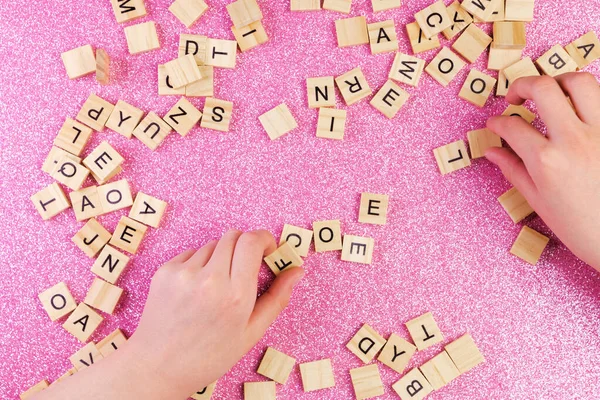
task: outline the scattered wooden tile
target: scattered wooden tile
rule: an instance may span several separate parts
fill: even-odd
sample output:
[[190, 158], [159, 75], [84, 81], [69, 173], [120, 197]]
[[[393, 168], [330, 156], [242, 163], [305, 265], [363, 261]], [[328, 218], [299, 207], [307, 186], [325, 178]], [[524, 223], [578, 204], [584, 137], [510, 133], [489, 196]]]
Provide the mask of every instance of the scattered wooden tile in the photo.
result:
[[283, 385], [287, 382], [289, 376], [296, 363], [296, 359], [285, 354], [271, 347], [268, 347], [257, 370], [258, 374], [262, 375], [274, 381]]
[[72, 237], [72, 240], [87, 256], [91, 258], [95, 257], [111, 238], [111, 235], [96, 219], [92, 218]]
[[167, 123], [155, 113], [151, 111], [144, 118], [133, 131], [133, 135], [137, 138], [149, 148], [152, 150], [156, 150], [167, 136], [171, 133], [172, 129], [170, 125]]
[[85, 45], [80, 47], [61, 53], [61, 57], [68, 76], [71, 79], [75, 79], [96, 72], [96, 62], [93, 48], [89, 45]]
[[386, 340], [377, 332], [367, 324], [364, 324], [360, 329], [345, 346], [362, 361], [368, 363], [373, 360], [386, 343]]
[[520, 60], [522, 56], [522, 49], [499, 49], [494, 47], [490, 47], [487, 69], [492, 70], [501, 70], [512, 65]]
[[85, 343], [98, 327], [103, 320], [103, 317], [97, 313], [85, 304], [81, 302], [71, 314], [63, 325], [63, 328], [73, 335], [80, 341]]
[[499, 0], [496, 7], [490, 16], [490, 17], [485, 20], [483, 20], [477, 17], [474, 17], [474, 22], [477, 23], [486, 23], [500, 21], [505, 21], [505, 4], [504, 0]]
[[167, 206], [166, 202], [146, 194], [142, 192], [138, 192], [136, 195], [135, 200], [129, 213], [129, 217], [136, 221], [155, 228], [158, 228], [159, 225]]
[[389, 119], [393, 119], [400, 109], [406, 102], [410, 95], [391, 80], [388, 80], [375, 95], [369, 103]]
[[274, 381], [268, 381], [264, 382], [244, 382], [244, 400], [276, 400], [276, 385]]
[[343, 245], [341, 257], [341, 260], [346, 261], [365, 264], [371, 264], [374, 247], [374, 239], [370, 238], [351, 235], [344, 235], [343, 240]]
[[189, 84], [185, 86], [185, 97], [212, 97], [214, 94], [214, 66], [200, 66], [198, 67], [202, 74], [203, 78], [195, 82]]
[[505, 96], [508, 92], [510, 83], [506, 77], [503, 70], [502, 70], [498, 72], [498, 82], [496, 91], [496, 95], [499, 96]]
[[284, 224], [284, 225], [279, 243], [280, 246], [286, 242], [291, 245], [296, 253], [301, 257], [307, 257], [311, 243], [313, 238], [313, 234], [312, 230], [306, 229], [288, 224]]
[[316, 135], [317, 137], [337, 140], [343, 140], [345, 132], [345, 126], [347, 114], [347, 110], [336, 109], [323, 107], [319, 109]]
[[405, 374], [399, 381], [392, 385], [392, 387], [396, 393], [400, 396], [401, 400], [422, 400], [429, 394], [433, 392], [433, 388], [417, 367]]
[[401, 0], [372, 0], [372, 4], [373, 12], [377, 12], [401, 7]]
[[144, 17], [147, 14], [144, 2], [144, 0], [110, 0], [116, 19], [118, 23], [128, 22], [138, 18]]
[[279, 275], [283, 271], [288, 268], [299, 267], [303, 265], [303, 261], [301, 257], [295, 251], [291, 244], [285, 242], [278, 248], [272, 253], [268, 255], [264, 258], [265, 263], [266, 263], [275, 275]]
[[120, 249], [128, 252], [135, 255], [147, 230], [147, 226], [136, 221], [126, 216], [122, 216], [109, 242], [112, 245]]
[[474, 24], [470, 24], [465, 30], [461, 36], [456, 40], [452, 46], [453, 49], [470, 62], [472, 63], [476, 61], [492, 42], [492, 38], [481, 29]]
[[483, 107], [491, 94], [497, 81], [496, 79], [475, 69], [471, 69], [466, 80], [459, 93], [459, 97], [479, 107]]
[[163, 65], [166, 74], [169, 78], [169, 82], [172, 87], [176, 89], [203, 78], [194, 57], [192, 54], [188, 54], [170, 61]]
[[110, 81], [110, 59], [107, 52], [103, 49], [97, 49], [95, 58], [96, 68], [95, 73], [96, 79], [100, 84], [104, 85], [108, 85]]
[[460, 372], [451, 359], [446, 351], [443, 351], [419, 367], [420, 371], [430, 384], [434, 390], [438, 390], [445, 386], [460, 375]]
[[92, 172], [90, 172], [90, 174], [98, 183], [98, 184], [102, 185], [106, 183], [110, 180], [117, 175], [123, 171], [121, 170], [123, 170], [121, 166], [118, 166], [118, 167], [114, 169], [114, 171], [109, 174], [105, 179], [102, 179], [96, 175]]
[[[170, 82], [170, 78], [168, 75], [164, 66], [159, 64], [158, 67], [158, 94], [162, 96], [169, 95], [184, 95], [186, 90], [186, 86], [175, 88], [173, 86]], [[196, 81], [195, 83], [200, 81]]]
[[328, 220], [326, 221], [319, 221], [313, 222], [313, 229], [314, 235], [315, 249], [316, 253], [328, 251], [342, 250], [342, 246], [341, 225], [339, 220]]
[[521, 105], [509, 105], [506, 110], [501, 114], [504, 116], [518, 116], [524, 119], [529, 123], [531, 123], [536, 119], [536, 115], [525, 107]]
[[425, 65], [425, 61], [419, 58], [401, 53], [396, 53], [393, 64], [389, 73], [388, 77], [398, 82], [404, 83], [412, 86], [417, 87]]
[[99, 186], [97, 188], [100, 198], [100, 202], [104, 213], [107, 213], [131, 206], [133, 202], [128, 182], [124, 179]]
[[507, 213], [515, 224], [518, 223], [534, 212], [533, 208], [530, 205], [521, 193], [514, 187], [497, 198], [499, 202], [503, 208]]
[[68, 358], [77, 371], [80, 371], [86, 368], [91, 366], [96, 363], [103, 358], [103, 357], [94, 343], [90, 342], [71, 356]]
[[578, 69], [578, 65], [569, 55], [561, 45], [557, 44], [535, 61], [545, 74], [553, 77], [570, 72], [574, 72]]
[[439, 40], [439, 36], [435, 35], [431, 38], [426, 38], [418, 24], [415, 22], [406, 25], [407, 34], [414, 54], [424, 52], [432, 49], [439, 48], [441, 45]]
[[367, 25], [370, 43], [371, 53], [374, 54], [378, 54], [386, 52], [393, 52], [398, 51], [398, 42], [394, 22], [393, 20], [387, 20], [382, 22], [372, 23]]
[[259, 6], [256, 0], [238, 0], [227, 5], [226, 7], [233, 23], [236, 28], [241, 28], [262, 19], [263, 15]]
[[92, 93], [85, 102], [76, 117], [77, 120], [85, 124], [96, 131], [103, 131], [105, 124], [113, 110], [114, 106], [110, 103]]
[[443, 336], [431, 312], [428, 312], [405, 323], [406, 326], [418, 350], [423, 350], [443, 341]]
[[307, 95], [309, 108], [331, 107], [335, 107], [334, 76], [328, 76], [324, 77], [307, 78], [306, 82], [307, 86]]
[[181, 33], [180, 37], [178, 49], [178, 58], [189, 54], [193, 55], [196, 61], [197, 65], [202, 65], [206, 62], [207, 56], [207, 47], [208, 37], [203, 35], [187, 34]]
[[55, 182], [54, 182], [35, 194], [30, 198], [43, 220], [47, 220], [62, 212], [70, 207], [70, 204], [61, 187]]
[[184, 97], [181, 97], [179, 100], [164, 117], [164, 121], [168, 123], [174, 130], [178, 132], [181, 136], [185, 137], [194, 126], [200, 121], [202, 114], [195, 106]]
[[472, 159], [480, 158], [485, 156], [485, 152], [488, 148], [493, 147], [502, 147], [502, 142], [500, 137], [490, 130], [486, 128], [477, 130], [469, 131], [467, 135]]
[[443, 0], [439, 0], [414, 15], [416, 21], [426, 38], [431, 38], [448, 28], [452, 25], [452, 20], [448, 13]]
[[49, 387], [49, 382], [46, 380], [42, 380], [28, 389], [24, 392], [19, 395], [20, 399], [21, 400], [26, 400], [31, 398], [36, 394], [44, 390]]
[[123, 289], [113, 285], [99, 278], [95, 277], [85, 297], [84, 303], [99, 310], [112, 315], [123, 293]]
[[291, 11], [315, 11], [321, 9], [321, 0], [291, 0], [290, 7]]
[[189, 28], [208, 10], [208, 5], [202, 0], [175, 0], [168, 9], [176, 18], [188, 28]]
[[369, 43], [369, 37], [367, 28], [366, 19], [364, 16], [336, 20], [335, 24], [338, 46], [340, 48], [344, 47], [360, 45]]
[[69, 157], [74, 161], [81, 164], [81, 158], [76, 156], [71, 153], [53, 145], [50, 151], [43, 164], [41, 169], [48, 174], [52, 173], [55, 167], [58, 162], [58, 160], [64, 156]]
[[484, 362], [485, 360], [470, 334], [466, 332], [466, 334], [445, 346], [445, 350], [448, 354], [462, 375], [476, 366]]
[[427, 66], [425, 70], [428, 74], [444, 87], [448, 86], [448, 85], [466, 64], [464, 61], [447, 47], [443, 47], [442, 49]]
[[380, 354], [379, 353], [378, 361], [391, 368], [397, 372], [402, 373], [410, 361], [411, 358], [416, 351], [416, 347], [404, 339], [393, 333], [392, 333], [388, 339]]
[[506, 21], [501, 21], [497, 22], [494, 22], [493, 29], [493, 42], [492, 46], [501, 49], [524, 49], [526, 45], [526, 37], [525, 24], [524, 22]]
[[247, 26], [240, 28], [236, 28], [234, 25], [231, 29], [242, 52], [249, 50], [267, 42], [268, 40], [268, 36], [263, 26], [261, 21], [257, 21], [252, 23]]
[[83, 160], [83, 164], [100, 179], [105, 179], [117, 168], [124, 162], [124, 158], [106, 141], [104, 141], [99, 145]]
[[570, 56], [577, 64], [579, 69], [582, 69], [600, 58], [600, 41], [594, 31], [590, 31], [565, 47], [566, 50]]
[[82, 152], [90, 138], [92, 131], [90, 128], [70, 118], [67, 118], [62, 126], [53, 142], [54, 145], [63, 149], [77, 156], [79, 156]]
[[41, 302], [43, 307], [50, 317], [51, 321], [55, 321], [58, 319], [63, 317], [73, 311], [77, 306], [77, 305], [67, 286], [64, 282], [61, 282], [39, 294], [38, 297]]
[[216, 383], [217, 382], [214, 382], [209, 385], [191, 395], [190, 397], [195, 400], [210, 400], [215, 389]]
[[103, 248], [98, 257], [91, 268], [91, 272], [108, 282], [114, 284], [123, 272], [129, 261], [129, 257], [107, 244]]
[[379, 225], [386, 225], [389, 200], [389, 196], [385, 194], [376, 194], [364, 192], [361, 195], [360, 205], [358, 219], [359, 222]]
[[505, 0], [505, 19], [508, 21], [523, 21], [528, 22], [533, 21], [534, 17], [534, 0]]
[[71, 202], [75, 215], [77, 221], [82, 221], [104, 214], [104, 212], [98, 191], [96, 186], [90, 186], [79, 190], [74, 191], [69, 194]]
[[372, 93], [367, 81], [359, 66], [358, 67], [334, 79], [347, 105], [351, 105], [368, 96]]
[[78, 190], [83, 184], [89, 174], [89, 170], [80, 164], [75, 162], [69, 157], [62, 156], [58, 161], [54, 169], [50, 175], [52, 177], [58, 182], [68, 187], [73, 190]]
[[516, 240], [510, 250], [510, 253], [533, 265], [537, 263], [549, 241], [549, 238], [542, 234], [524, 225]]
[[334, 387], [335, 385], [335, 381], [331, 362], [330, 358], [321, 360], [305, 363], [299, 365], [304, 392], [309, 392]]
[[461, 3], [461, 7], [463, 8], [475, 17], [477, 17], [484, 21], [489, 20], [492, 15], [494, 11], [496, 11], [501, 0], [465, 0]]
[[349, 371], [357, 400], [367, 399], [379, 396], [384, 394], [384, 389], [383, 385], [377, 364], [374, 364], [366, 366], [352, 369]]
[[231, 120], [233, 108], [233, 103], [228, 101], [216, 99], [211, 97], [206, 99], [203, 111], [203, 117], [201, 120], [201, 127], [225, 132], [228, 132]]
[[352, 0], [323, 0], [323, 9], [332, 11], [336, 11], [342, 13], [349, 14], [351, 10]]
[[286, 104], [282, 103], [274, 108], [259, 116], [259, 120], [271, 140], [275, 140], [297, 128], [297, 123]]
[[216, 67], [234, 69], [236, 64], [237, 46], [237, 41], [233, 40], [216, 39], [208, 38], [207, 41], [207, 51], [205, 64]]
[[138, 54], [148, 52], [160, 48], [160, 44], [157, 33], [155, 22], [150, 21], [142, 23], [136, 25], [132, 25], [124, 28], [129, 52], [131, 54]]
[[108, 357], [112, 353], [120, 348], [127, 340], [127, 339], [120, 329], [117, 328], [116, 330], [112, 332], [103, 339], [96, 344], [96, 346], [104, 358]]
[[106, 123], [106, 127], [128, 138], [131, 138], [133, 131], [137, 126], [141, 120], [144, 114], [142, 110], [127, 103], [125, 101], [119, 100], [116, 104], [111, 114]]
[[503, 72], [506, 78], [509, 82], [513, 82], [517, 79], [521, 77], [532, 76], [540, 76], [539, 72], [529, 57], [526, 57], [514, 64], [504, 69]]
[[452, 24], [447, 28], [442, 31], [443, 34], [449, 41], [462, 31], [473, 22], [473, 18], [471, 16], [466, 10], [462, 8], [459, 2], [455, 0], [454, 2], [447, 7], [447, 12], [451, 20]]

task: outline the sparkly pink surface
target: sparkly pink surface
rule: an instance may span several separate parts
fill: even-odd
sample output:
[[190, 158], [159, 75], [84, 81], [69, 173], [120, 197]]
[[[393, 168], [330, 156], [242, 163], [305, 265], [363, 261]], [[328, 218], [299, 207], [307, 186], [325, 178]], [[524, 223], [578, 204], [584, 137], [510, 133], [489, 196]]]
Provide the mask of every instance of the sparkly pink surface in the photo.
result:
[[[334, 361], [336, 388], [304, 394], [297, 367], [286, 386], [277, 386], [279, 399], [353, 399], [348, 370], [363, 365], [344, 345], [365, 321], [387, 337], [392, 331], [408, 338], [404, 321], [431, 310], [448, 342], [470, 330], [488, 361], [430, 397], [434, 399], [591, 399], [600, 394], [600, 276], [575, 258], [554, 236], [537, 266], [530, 266], [507, 253], [520, 228], [512, 223], [495, 199], [510, 186], [495, 167], [484, 160], [475, 161], [473, 167], [442, 178], [431, 153], [434, 148], [465, 137], [468, 130], [482, 128], [487, 117], [502, 112], [507, 102], [497, 97], [480, 110], [456, 97], [468, 71], [468, 67], [445, 89], [426, 74], [399, 115], [390, 122], [365, 101], [349, 107], [345, 141], [337, 142], [315, 138], [316, 111], [306, 107], [305, 78], [340, 74], [360, 65], [374, 91], [385, 82], [394, 54], [371, 55], [368, 46], [337, 49], [333, 20], [346, 16], [332, 12], [289, 13], [287, 0], [261, 0], [265, 27], [271, 39], [267, 44], [239, 56], [236, 70], [215, 70], [216, 97], [235, 102], [231, 132], [223, 133], [196, 128], [185, 139], [173, 133], [156, 152], [110, 131], [95, 134], [87, 152], [106, 139], [126, 157], [123, 175], [133, 187], [168, 201], [169, 207], [161, 229], [152, 229], [119, 284], [127, 291], [114, 316], [108, 316], [92, 340], [98, 340], [118, 326], [130, 335], [138, 323], [152, 275], [162, 263], [184, 249], [200, 246], [231, 227], [243, 229], [267, 228], [279, 236], [284, 222], [309, 227], [314, 220], [341, 219], [344, 233], [371, 236], [377, 241], [372, 266], [341, 262], [339, 252], [309, 255], [305, 264], [307, 275], [295, 292], [291, 304], [252, 352], [219, 381], [214, 399], [242, 399], [242, 382], [263, 379], [255, 372], [265, 347], [271, 345], [303, 362], [329, 357]], [[114, 103], [120, 99], [162, 116], [178, 99], [157, 96], [156, 65], [176, 57], [179, 32], [191, 32], [233, 40], [224, 0], [211, 0], [209, 12], [189, 31], [166, 9], [171, 1], [147, 0], [148, 16], [158, 24], [162, 49], [135, 57], [128, 54], [122, 26], [117, 24], [107, 0], [81, 3], [33, 1], [0, 3], [0, 260], [0, 398], [11, 398], [43, 378], [54, 380], [70, 367], [67, 357], [83, 346], [56, 323], [50, 322], [36, 295], [59, 281], [65, 281], [80, 302], [93, 278], [90, 261], [69, 239], [80, 227], [71, 210], [43, 223], [28, 198], [52, 180], [39, 169], [64, 118], [73, 117], [92, 91]], [[589, 30], [598, 29], [600, 6], [595, 2], [537, 0], [536, 21], [529, 25], [526, 54], [536, 58], [556, 43], [566, 44]], [[59, 53], [87, 43], [107, 50], [112, 59], [112, 85], [101, 88], [91, 76], [69, 82]], [[352, 15], [366, 15], [369, 22], [394, 18], [402, 52], [410, 52], [404, 26], [429, 0], [407, 2], [401, 9], [372, 14], [370, 1], [354, 1]], [[382, 227], [356, 223], [361, 191], [390, 194], [391, 200], [388, 224]], [[288, 104], [300, 128], [271, 143], [256, 117], [282, 102]], [[386, 398], [397, 398], [390, 385], [401, 376], [380, 364]], [[443, 349], [441, 344], [417, 354], [409, 367], [416, 367]], [[99, 218], [111, 230], [123, 211]], [[551, 234], [537, 216], [525, 222], [544, 233]], [[265, 289], [273, 276], [264, 266], [260, 286]], [[587, 69], [600, 76], [598, 62]], [[474, 67], [484, 69], [486, 55]], [[436, 50], [421, 56], [430, 61]], [[199, 108], [204, 100], [192, 99]], [[338, 107], [345, 107], [338, 93]]]

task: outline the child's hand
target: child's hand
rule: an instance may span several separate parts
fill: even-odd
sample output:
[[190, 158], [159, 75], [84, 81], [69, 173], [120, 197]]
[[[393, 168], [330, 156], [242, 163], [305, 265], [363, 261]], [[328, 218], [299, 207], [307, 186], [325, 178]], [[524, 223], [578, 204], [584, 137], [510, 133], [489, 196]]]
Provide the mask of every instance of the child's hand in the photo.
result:
[[[524, 196], [536, 212], [573, 253], [596, 269], [600, 270], [600, 87], [593, 75], [586, 73], [568, 73], [554, 79], [548, 76], [520, 78], [511, 85], [507, 98], [510, 104], [521, 104], [526, 100], [533, 100], [549, 132], [545, 137], [522, 118], [502, 116], [490, 118], [486, 126], [505, 140], [513, 150], [502, 148], [491, 148], [485, 153], [488, 159], [499, 166], [506, 177]], [[569, 96], [577, 111], [572, 110], [567, 97]]]

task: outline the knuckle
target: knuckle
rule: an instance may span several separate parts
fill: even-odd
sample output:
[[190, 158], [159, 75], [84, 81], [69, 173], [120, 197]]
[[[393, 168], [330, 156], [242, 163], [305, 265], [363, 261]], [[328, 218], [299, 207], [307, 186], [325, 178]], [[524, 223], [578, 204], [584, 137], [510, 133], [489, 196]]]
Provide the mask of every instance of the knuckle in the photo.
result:
[[546, 75], [537, 78], [534, 82], [532, 88], [533, 93], [537, 95], [542, 96], [555, 89], [558, 84], [557, 83], [554, 78]]

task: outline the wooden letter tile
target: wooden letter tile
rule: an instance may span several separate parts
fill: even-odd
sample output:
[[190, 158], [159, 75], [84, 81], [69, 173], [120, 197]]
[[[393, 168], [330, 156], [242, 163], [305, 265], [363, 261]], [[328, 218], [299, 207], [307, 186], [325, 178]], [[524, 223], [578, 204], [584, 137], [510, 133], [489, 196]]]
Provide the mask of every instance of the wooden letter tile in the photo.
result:
[[500, 21], [505, 21], [505, 0], [499, 0], [496, 7], [490, 16], [486, 20], [482, 20], [482, 19], [478, 17], [474, 17], [474, 22], [477, 23], [486, 23]]
[[214, 66], [200, 66], [198, 67], [202, 74], [203, 78], [195, 82], [189, 84], [185, 86], [185, 97], [212, 97], [214, 94]]
[[37, 193], [30, 198], [37, 210], [44, 220], [47, 220], [69, 208], [70, 204], [61, 187], [55, 182], [54, 182]]
[[263, 15], [259, 6], [256, 0], [238, 0], [227, 5], [226, 7], [233, 23], [236, 28], [241, 28], [257, 21], [262, 20]]
[[87, 143], [93, 131], [88, 127], [68, 117], [59, 131], [57, 136], [54, 140], [53, 144], [77, 156], [81, 154]]
[[492, 70], [501, 70], [514, 64], [520, 60], [522, 56], [522, 49], [499, 49], [494, 47], [490, 47], [487, 69]]
[[113, 110], [114, 106], [110, 103], [94, 94], [91, 94], [83, 105], [76, 117], [77, 120], [97, 131], [103, 131], [105, 125], [109, 117]]
[[158, 228], [159, 225], [167, 206], [166, 202], [141, 192], [137, 192], [133, 205], [129, 213], [129, 217], [136, 221], [140, 222], [151, 227]]
[[307, 78], [306, 82], [307, 84], [307, 95], [309, 108], [330, 107], [335, 107], [334, 77], [332, 75], [327, 77]]
[[104, 141], [99, 145], [83, 160], [83, 164], [100, 179], [105, 179], [117, 168], [124, 162], [124, 158], [106, 141]]
[[77, 221], [81, 221], [104, 214], [104, 212], [98, 191], [96, 186], [90, 186], [70, 193], [71, 202]]
[[94, 51], [90, 45], [85, 45], [62, 53], [61, 57], [68, 76], [71, 80], [96, 72], [96, 63]]
[[69, 157], [63, 156], [58, 161], [54, 169], [50, 175], [52, 177], [57, 181], [63, 184], [73, 190], [77, 190], [81, 187], [88, 176], [90, 171], [80, 164], [75, 162]]
[[105, 245], [92, 267], [91, 272], [112, 284], [116, 283], [129, 261], [129, 257], [109, 245]]
[[147, 230], [147, 226], [136, 221], [126, 216], [122, 216], [111, 238], [109, 243], [114, 246], [135, 255]]
[[373, 12], [377, 12], [401, 7], [401, 0], [372, 0], [372, 4]]
[[425, 65], [425, 61], [419, 58], [401, 53], [396, 53], [393, 64], [388, 76], [389, 78], [399, 82], [407, 84], [411, 86], [417, 87]]
[[335, 79], [337, 85], [347, 105], [351, 105], [368, 96], [372, 93], [367, 81], [359, 66], [358, 67], [340, 76]]
[[342, 13], [349, 14], [351, 9], [352, 1], [353, 0], [324, 0], [323, 3], [323, 9], [332, 11], [336, 11]]
[[176, 18], [188, 28], [189, 28], [205, 13], [209, 6], [202, 0], [175, 0], [168, 9]]
[[276, 385], [274, 381], [268, 381], [264, 382], [244, 382], [244, 400], [276, 400]]
[[313, 227], [315, 247], [315, 252], [320, 252], [342, 250], [342, 246], [341, 225], [339, 220], [328, 220], [326, 221], [318, 221], [313, 223]]
[[108, 335], [103, 339], [96, 344], [96, 346], [104, 358], [105, 358], [121, 347], [127, 340], [127, 339], [120, 329], [117, 329]]
[[270, 346], [265, 353], [257, 371], [260, 374], [274, 381], [283, 385], [287, 382], [289, 376], [296, 362], [296, 359], [276, 350]]
[[106, 123], [106, 127], [128, 138], [131, 138], [133, 131], [142, 119], [144, 112], [140, 109], [129, 104], [119, 99], [115, 106], [112, 113]]
[[526, 57], [521, 60], [503, 70], [507, 80], [510, 82], [514, 82], [518, 78], [530, 76], [540, 76], [539, 72], [529, 57]]
[[471, 335], [468, 333], [445, 346], [445, 350], [448, 354], [462, 375], [476, 366], [484, 362], [485, 360], [475, 343]]
[[447, 7], [447, 12], [451, 20], [452, 24], [451, 26], [443, 30], [443, 34], [449, 41], [453, 38], [468, 26], [473, 20], [471, 16], [467, 11], [463, 9], [458, 1], [454, 1], [452, 4]]
[[465, 144], [463, 140], [460, 140], [438, 148], [434, 150], [434, 154], [438, 166], [443, 176], [451, 172], [470, 166], [471, 162], [467, 153]]
[[575, 72], [578, 68], [577, 64], [569, 55], [562, 46], [557, 44], [535, 61], [545, 74], [553, 77], [570, 72]]
[[268, 41], [268, 36], [263, 26], [261, 21], [257, 21], [252, 23], [247, 26], [240, 28], [236, 28], [234, 25], [231, 29], [242, 52], [249, 50], [258, 46]]
[[423, 350], [443, 341], [443, 336], [436, 323], [431, 312], [428, 312], [420, 316], [405, 323], [406, 326], [418, 350]]
[[371, 264], [374, 247], [374, 239], [370, 238], [351, 235], [344, 235], [341, 259], [345, 261], [367, 264]]
[[43, 164], [41, 169], [48, 174], [52, 173], [55, 167], [58, 162], [58, 160], [64, 156], [69, 157], [74, 161], [81, 164], [81, 158], [76, 156], [71, 153], [53, 145], [45, 160]]
[[190, 397], [195, 400], [210, 400], [215, 389], [216, 383], [217, 382], [214, 382], [209, 385], [191, 395]]
[[534, 0], [505, 0], [505, 20], [510, 21], [524, 21], [526, 22], [533, 21], [534, 17]]
[[201, 120], [201, 127], [225, 132], [228, 132], [232, 116], [233, 107], [233, 103], [228, 101], [216, 99], [211, 97], [206, 99], [203, 111], [203, 117]]
[[492, 38], [489, 36], [481, 29], [474, 24], [472, 24], [467, 27], [463, 33], [455, 42], [452, 46], [453, 49], [466, 59], [472, 63], [476, 61], [480, 56], [492, 42]]
[[298, 255], [290, 243], [285, 242], [277, 249], [272, 253], [266, 256], [264, 259], [265, 262], [273, 272], [276, 276], [283, 271], [288, 268], [294, 267], [298, 267], [302, 266], [303, 262], [302, 258]]
[[536, 116], [535, 114], [523, 106], [521, 104], [520, 106], [514, 105], [509, 105], [506, 110], [501, 114], [504, 116], [516, 116], [520, 117], [524, 119], [529, 123], [531, 123], [535, 120]]
[[386, 343], [386, 340], [367, 324], [364, 324], [361, 328], [347, 344], [346, 347], [354, 354], [366, 364], [373, 360]]
[[42, 380], [19, 395], [20, 399], [21, 400], [26, 400], [31, 398], [36, 394], [44, 390], [50, 386], [48, 381], [46, 380]]
[[108, 85], [110, 81], [110, 59], [107, 52], [102, 49], [96, 49], [96, 59], [95, 57], [96, 64], [96, 81], [103, 85]]
[[542, 234], [524, 225], [523, 227], [511, 249], [510, 248], [510, 253], [533, 265], [537, 263], [543, 251], [549, 242], [549, 238]]
[[496, 91], [496, 95], [499, 96], [505, 96], [508, 92], [510, 83], [506, 77], [503, 71], [502, 70], [498, 72], [498, 82]]
[[124, 28], [129, 52], [131, 54], [136, 54], [148, 52], [160, 48], [160, 44], [156, 29], [155, 21], [148, 21], [140, 24], [128, 26]]
[[118, 303], [123, 293], [123, 289], [106, 282], [99, 278], [95, 277], [86, 295], [84, 302], [88, 305], [109, 314], [113, 314], [114, 310]]
[[440, 0], [415, 14], [415, 19], [426, 38], [431, 38], [446, 29], [452, 26], [452, 20], [447, 11], [444, 1]]
[[103, 317], [97, 313], [85, 304], [84, 303], [80, 303], [63, 325], [63, 328], [73, 335], [80, 341], [85, 343], [98, 327], [103, 320]]
[[165, 116], [164, 119], [170, 126], [182, 136], [185, 137], [194, 126], [200, 121], [202, 114], [197, 108], [184, 97], [182, 97], [171, 109]]
[[444, 351], [439, 354], [419, 367], [420, 371], [435, 390], [439, 390], [440, 389], [458, 377], [460, 373], [456, 366], [451, 359], [446, 351]]
[[133, 132], [133, 136], [137, 138], [149, 148], [152, 150], [156, 150], [167, 136], [171, 133], [172, 129], [170, 125], [168, 124], [161, 118], [158, 115], [151, 111], [145, 117], [135, 129]]
[[459, 97], [479, 107], [483, 107], [487, 101], [492, 92], [497, 80], [492, 77], [474, 69], [471, 69], [468, 76], [459, 93]]
[[570, 56], [577, 64], [579, 69], [582, 69], [600, 58], [600, 41], [594, 31], [590, 31], [565, 47], [566, 50]]
[[378, 358], [379, 361], [391, 368], [397, 372], [402, 373], [410, 361], [411, 358], [416, 351], [416, 347], [404, 339], [393, 333], [392, 333], [386, 343]]
[[393, 390], [400, 396], [401, 400], [422, 400], [429, 394], [433, 392], [433, 388], [417, 367], [410, 371], [392, 386]]
[[314, 11], [321, 10], [321, 0], [290, 0], [290, 10], [294, 12], [295, 11]]
[[335, 381], [331, 362], [330, 358], [321, 360], [305, 363], [299, 365], [304, 392], [309, 392], [322, 389], [330, 388], [335, 386]]
[[316, 137], [339, 140], [343, 140], [344, 135], [347, 112], [346, 110], [336, 109], [323, 107], [319, 109]]
[[360, 45], [369, 43], [369, 37], [367, 28], [366, 19], [363, 15], [356, 17], [337, 20], [335, 22], [336, 33], [337, 37], [338, 47], [344, 47]]
[[498, 200], [511, 219], [515, 224], [521, 221], [534, 212], [534, 211], [522, 194], [515, 188], [513, 187], [498, 198]]
[[147, 15], [144, 0], [110, 0], [117, 22], [120, 23], [127, 22]]
[[95, 257], [102, 248], [107, 244], [111, 237], [111, 235], [96, 219], [92, 218], [72, 237], [72, 241], [90, 258]]
[[382, 225], [386, 224], [389, 200], [389, 196], [384, 194], [375, 194], [364, 192], [361, 195], [360, 206], [358, 220], [359, 222], [373, 224]]
[[128, 182], [124, 179], [107, 184], [102, 185], [97, 188], [100, 199], [100, 203], [104, 213], [115, 211], [132, 205], [133, 201]]
[[393, 20], [386, 20], [386, 21], [375, 23], [367, 24], [370, 43], [371, 53], [376, 54], [387, 52], [393, 52], [398, 51], [398, 42], [394, 22]]
[[90, 342], [70, 357], [68, 358], [77, 371], [80, 371], [96, 363], [103, 358], [103, 357], [94, 343]]
[[279, 245], [282, 245], [286, 242], [291, 245], [297, 254], [301, 257], [305, 257], [308, 255], [309, 249], [311, 243], [313, 238], [313, 234], [312, 230], [306, 229], [299, 227], [287, 224], [285, 224], [280, 238]]
[[448, 48], [444, 47], [425, 68], [425, 71], [433, 77], [438, 82], [445, 87], [449, 84], [466, 64], [463, 60]]
[[377, 364], [365, 366], [349, 370], [357, 400], [368, 399], [379, 396], [384, 394], [384, 389], [383, 385]]
[[480, 158], [485, 156], [485, 152], [488, 148], [493, 147], [502, 147], [502, 142], [500, 137], [490, 130], [486, 128], [477, 130], [469, 131], [467, 135], [472, 159]]
[[494, 22], [493, 29], [493, 47], [501, 49], [525, 49], [526, 43], [525, 22], [520, 22], [500, 21], [498, 22]]
[[162, 96], [171, 95], [185, 95], [186, 86], [180, 87], [175, 89], [170, 82], [170, 78], [167, 73], [164, 65], [158, 64], [158, 94]]
[[188, 54], [168, 62], [163, 65], [166, 74], [169, 78], [169, 84], [176, 89], [203, 78], [194, 57], [192, 54]]
[[237, 41], [233, 40], [213, 39], [208, 37], [207, 42], [207, 51], [205, 64], [217, 67], [230, 69], [235, 68], [237, 51]]
[[283, 103], [259, 116], [259, 120], [267, 133], [271, 140], [275, 140], [293, 130], [298, 126], [296, 121], [285, 103]]
[[196, 61], [197, 65], [203, 65], [206, 61], [208, 36], [189, 34], [180, 34], [180, 37], [178, 51], [178, 58], [189, 54], [193, 55]]
[[501, 0], [463, 0], [460, 6], [472, 15], [479, 18], [483, 21], [488, 21], [492, 15], [495, 10], [497, 10]]
[[441, 45], [439, 40], [439, 36], [435, 35], [431, 38], [426, 38], [421, 29], [419, 25], [415, 22], [406, 25], [407, 34], [414, 54], [424, 52], [432, 49], [439, 48]]
[[400, 109], [406, 102], [409, 98], [409, 94], [392, 81], [389, 79], [375, 95], [369, 103], [389, 119], [393, 119]]
[[77, 306], [77, 305], [68, 288], [64, 282], [61, 282], [46, 290], [38, 295], [43, 307], [50, 317], [51, 321], [54, 321], [72, 312]]

